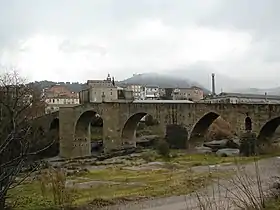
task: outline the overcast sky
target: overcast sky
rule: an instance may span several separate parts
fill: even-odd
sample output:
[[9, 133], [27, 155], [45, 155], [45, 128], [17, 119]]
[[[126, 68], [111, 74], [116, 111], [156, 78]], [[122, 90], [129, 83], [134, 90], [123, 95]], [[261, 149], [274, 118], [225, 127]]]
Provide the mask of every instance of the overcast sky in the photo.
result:
[[275, 0], [0, 0], [0, 64], [7, 68], [15, 67], [30, 79], [39, 80], [45, 79], [59, 81], [83, 81], [88, 79], [103, 78], [109, 73], [120, 79], [130, 76], [134, 73], [153, 72], [166, 72], [176, 68], [187, 68], [201, 62], [218, 72], [232, 77], [243, 78], [253, 77], [259, 79], [273, 80], [277, 84], [280, 67], [280, 12], [280, 0]]

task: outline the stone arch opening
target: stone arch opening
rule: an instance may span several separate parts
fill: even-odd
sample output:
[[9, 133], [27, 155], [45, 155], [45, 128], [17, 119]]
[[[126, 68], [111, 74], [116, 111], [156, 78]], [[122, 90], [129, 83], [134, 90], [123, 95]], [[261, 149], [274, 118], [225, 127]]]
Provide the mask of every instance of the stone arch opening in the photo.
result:
[[269, 120], [271, 121], [266, 122], [266, 123], [261, 129], [258, 136], [258, 140], [263, 141], [271, 141], [274, 136], [275, 133], [277, 129], [280, 124], [280, 117], [276, 117], [276, 118]]
[[103, 151], [103, 120], [99, 114], [96, 114], [95, 116], [90, 123], [90, 129], [91, 147], [91, 152], [94, 153], [98, 153], [102, 151]]
[[[37, 127], [35, 126], [34, 126], [31, 131], [31, 139], [32, 141], [29, 148], [31, 152], [36, 152], [41, 151], [34, 156], [35, 161], [36, 159], [47, 158], [52, 156], [49, 152], [50, 147], [52, 147], [52, 144], [49, 148], [50, 142], [51, 143], [47, 137], [48, 132], [45, 132], [45, 131], [42, 126]], [[46, 148], [47, 146], [48, 148]]]
[[218, 114], [214, 112], [210, 112], [206, 114], [201, 118], [198, 121], [194, 126], [190, 134], [188, 145], [196, 143], [215, 140], [219, 140], [227, 138], [233, 137], [233, 133], [230, 124], [226, 121]]
[[43, 137], [45, 134], [45, 132], [42, 126], [39, 126], [37, 131], [37, 135], [41, 137]]
[[[75, 130], [75, 138], [74, 136], [75, 141], [74, 144], [75, 152], [78, 153], [78, 157], [80, 155], [86, 156], [87, 155], [91, 155], [92, 152], [99, 151], [103, 149], [103, 135], [102, 137], [103, 129], [103, 119], [96, 111], [90, 110], [81, 114], [76, 123]], [[97, 139], [91, 137], [94, 135], [95, 131], [94, 127], [99, 127], [101, 131], [101, 137], [98, 141], [94, 141]]]
[[123, 144], [127, 146], [131, 146], [136, 147], [134, 146], [139, 145], [148, 146], [149, 142], [150, 142], [155, 139], [158, 138], [159, 131], [158, 126], [159, 122], [150, 115], [144, 112], [140, 112], [133, 115], [126, 121], [122, 130], [122, 134], [121, 136]]
[[60, 119], [56, 118], [53, 120], [52, 121], [50, 125], [50, 128], [48, 129], [53, 130], [59, 131], [59, 120]]
[[53, 119], [51, 123], [50, 123], [48, 135], [46, 136], [47, 140], [47, 142], [53, 142], [53, 144], [47, 149], [46, 153], [50, 156], [55, 156], [59, 155], [60, 148], [59, 141], [59, 120], [60, 119], [56, 118], [54, 119]]
[[245, 119], [245, 131], [252, 131], [252, 121], [250, 117], [248, 115]]

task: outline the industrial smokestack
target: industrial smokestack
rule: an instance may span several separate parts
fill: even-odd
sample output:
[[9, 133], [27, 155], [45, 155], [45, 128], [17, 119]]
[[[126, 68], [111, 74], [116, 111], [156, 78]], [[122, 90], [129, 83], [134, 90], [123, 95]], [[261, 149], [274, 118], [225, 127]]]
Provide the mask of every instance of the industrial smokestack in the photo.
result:
[[215, 75], [216, 74], [212, 73], [212, 95], [215, 96], [216, 95], [215, 90]]

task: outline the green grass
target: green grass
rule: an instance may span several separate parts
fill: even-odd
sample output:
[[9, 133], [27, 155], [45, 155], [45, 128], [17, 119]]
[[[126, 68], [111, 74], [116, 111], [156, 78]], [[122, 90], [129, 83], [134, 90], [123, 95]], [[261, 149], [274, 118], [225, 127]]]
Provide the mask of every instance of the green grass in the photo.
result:
[[54, 209], [53, 203], [51, 197], [52, 196], [47, 197], [43, 197], [41, 194], [40, 185], [38, 182], [26, 183], [19, 186], [11, 190], [8, 195], [9, 196], [8, 201], [12, 207], [14, 205], [14, 209], [23, 210], [49, 210]]
[[152, 151], [147, 151], [143, 153], [141, 157], [149, 162], [156, 161], [163, 162], [167, 162], [170, 164], [178, 164], [185, 168], [186, 167], [202, 166], [219, 164], [228, 163], [236, 164], [237, 163], [241, 164], [244, 163], [253, 162], [253, 161], [272, 156], [272, 155], [268, 156], [268, 155], [249, 157], [219, 157], [214, 155], [204, 154], [186, 154], [186, 152], [182, 150], [172, 150], [171, 152], [171, 156], [175, 156], [173, 157], [168, 159], [160, 157], [156, 152]]
[[[279, 210], [280, 208], [280, 198], [272, 198], [265, 201], [265, 207], [261, 209], [264, 210]], [[254, 208], [250, 209], [248, 210], [254, 210], [252, 209]]]
[[[187, 194], [196, 190], [210, 183], [213, 178], [230, 176], [233, 172], [214, 172], [210, 174], [209, 172], [199, 173], [192, 173], [189, 169], [194, 166], [212, 165], [226, 163], [246, 163], [263, 158], [272, 156], [272, 155], [253, 157], [217, 157], [213, 155], [201, 155], [203, 154], [193, 155], [187, 154], [182, 151], [171, 151], [171, 153], [176, 153], [176, 155], [168, 160], [162, 158], [152, 151], [147, 151], [144, 156], [148, 157], [154, 161], [162, 161], [169, 165], [179, 165], [179, 167], [167, 167], [163, 169], [153, 170], [126, 170], [121, 167], [112, 167], [98, 170], [94, 170], [79, 176], [66, 177], [75, 181], [75, 183], [81, 183], [95, 180], [104, 181], [102, 184], [94, 185], [89, 189], [75, 189], [71, 191], [71, 195], [74, 199], [74, 204], [79, 205], [85, 205], [89, 203], [95, 204], [106, 199], [108, 205], [113, 202], [128, 198], [133, 200], [145, 197], [156, 197]], [[42, 195], [39, 181], [32, 181], [34, 182], [25, 183], [10, 191], [9, 194], [9, 201], [15, 205], [15, 209], [22, 210], [41, 210], [54, 209], [52, 194], [50, 191], [43, 197]], [[135, 157], [128, 161], [133, 162], [140, 157]]]
[[196, 154], [192, 155], [185, 155], [176, 157], [172, 159], [171, 158], [171, 162], [178, 163], [183, 165], [192, 166], [197, 166], [210, 165], [226, 163], [245, 163], [256, 160], [260, 159], [260, 157], [218, 157], [214, 155], [207, 155], [199, 154]]
[[158, 173], [157, 178], [150, 176], [146, 176], [146, 180], [143, 175], [141, 178], [131, 177], [127, 177], [127, 180], [142, 181], [144, 185], [142, 187], [141, 185], [135, 186], [123, 184], [111, 185], [108, 184], [103, 186], [100, 186], [98, 190], [84, 190], [80, 192], [80, 198], [75, 202], [80, 203], [94, 199], [100, 198], [105, 199], [111, 199], [128, 197], [132, 198], [133, 197], [137, 198], [142, 197], [149, 197], [147, 198], [163, 196], [174, 195], [186, 194], [195, 190], [203, 186], [209, 182], [210, 178], [208, 174], [200, 174], [192, 175], [191, 179], [187, 179], [181, 174], [171, 174], [159, 175]]
[[[84, 205], [93, 201], [106, 200], [112, 201], [115, 200], [130, 199], [134, 200], [140, 198], [165, 196], [186, 194], [202, 187], [210, 183], [212, 179], [218, 176], [218, 174], [212, 174], [206, 173], [194, 174], [187, 171], [169, 170], [132, 171], [131, 171], [112, 168], [97, 170], [91, 171], [84, 176], [90, 180], [79, 180], [80, 183], [92, 180], [103, 180], [105, 183], [98, 185], [94, 185], [89, 189], [77, 189], [73, 190], [72, 195], [75, 205]], [[53, 208], [52, 203], [52, 195], [49, 191], [44, 198], [41, 194], [40, 184], [37, 180], [33, 182], [24, 184], [10, 191], [10, 201], [14, 203], [16, 201], [15, 209], [30, 210], [37, 209], [39, 210]], [[112, 181], [117, 183], [115, 184], [109, 183]], [[72, 179], [75, 177], [68, 177]]]

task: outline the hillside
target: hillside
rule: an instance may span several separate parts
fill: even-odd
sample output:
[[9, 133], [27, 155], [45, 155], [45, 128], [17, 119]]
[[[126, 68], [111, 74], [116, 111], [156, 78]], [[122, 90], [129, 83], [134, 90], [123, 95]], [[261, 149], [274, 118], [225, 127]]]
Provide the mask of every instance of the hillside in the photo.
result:
[[69, 82], [56, 82], [44, 80], [45, 81], [36, 81], [32, 83], [40, 90], [43, 90], [44, 88], [48, 88], [55, 84], [66, 85], [66, 86], [70, 91], [77, 92], [81, 91], [82, 89], [83, 84], [81, 83], [75, 82], [71, 83]]
[[[196, 82], [188, 80], [189, 79], [182, 79], [177, 77], [173, 77], [155, 73], [148, 73], [146, 74], [139, 74], [137, 75], [122, 81], [116, 81], [116, 84], [130, 84], [151, 85], [157, 85], [163, 88], [174, 88], [178, 87], [187, 88], [192, 86], [196, 86], [200, 87], [207, 93], [210, 91], [206, 89], [202, 86]], [[66, 87], [70, 90], [74, 92], [78, 92], [82, 89], [83, 83], [73, 82], [72, 83], [68, 82], [56, 82], [44, 80], [45, 81], [36, 81], [32, 83], [41, 90], [45, 88], [51, 87], [53, 85], [57, 84], [66, 85]]]
[[275, 87], [277, 88], [260, 89], [256, 88], [238, 89], [234, 92], [236, 92], [251, 94], [257, 94], [264, 95], [266, 93], [269, 95], [280, 95], [280, 87]]
[[179, 87], [184, 88], [188, 88], [192, 86], [196, 86], [202, 88], [206, 93], [210, 93], [211, 92], [198, 83], [187, 79], [183, 79], [179, 77], [166, 75], [162, 74], [152, 73], [146, 73], [142, 74], [139, 74], [122, 81], [120, 81], [120, 83], [125, 84], [130, 84], [149, 85], [156, 85], [161, 87], [162, 88], [174, 88]]
[[[197, 86], [202, 88], [206, 94], [210, 93], [209, 89], [206, 88], [210, 86], [210, 79], [211, 81], [210, 75], [203, 76], [199, 77], [197, 75], [196, 80], [190, 79], [195, 77], [188, 72], [184, 74], [179, 74], [174, 71], [174, 72], [173, 76], [167, 74], [149, 73], [139, 74], [129, 78], [122, 81], [116, 81], [116, 84], [129, 84], [152, 85], [157, 85], [164, 88], [189, 87], [193, 86]], [[264, 94], [266, 91], [268, 95], [280, 95], [280, 86], [275, 88], [269, 88], [265, 89], [255, 88], [240, 88], [230, 91], [242, 93], [259, 94]], [[83, 83], [73, 82], [72, 83], [68, 82], [58, 82], [59, 84], [67, 86], [70, 90], [74, 92], [78, 92], [82, 89]], [[38, 81], [32, 82], [41, 90], [44, 88], [49, 87], [57, 83], [57, 82], [44, 80], [45, 81]], [[208, 77], [203, 80], [208, 80], [209, 85], [205, 86], [199, 83], [205, 84], [201, 78]], [[221, 78], [218, 74], [216, 82], [220, 84]], [[180, 77], [174, 75], [184, 75]], [[236, 80], [234, 84], [239, 84]], [[225, 81], [230, 81], [228, 80], [224, 78]], [[233, 88], [237, 85], [232, 85]], [[185, 75], [191, 75], [189, 77]], [[217, 88], [217, 92], [219, 92]], [[231, 84], [231, 82], [228, 83]]]

